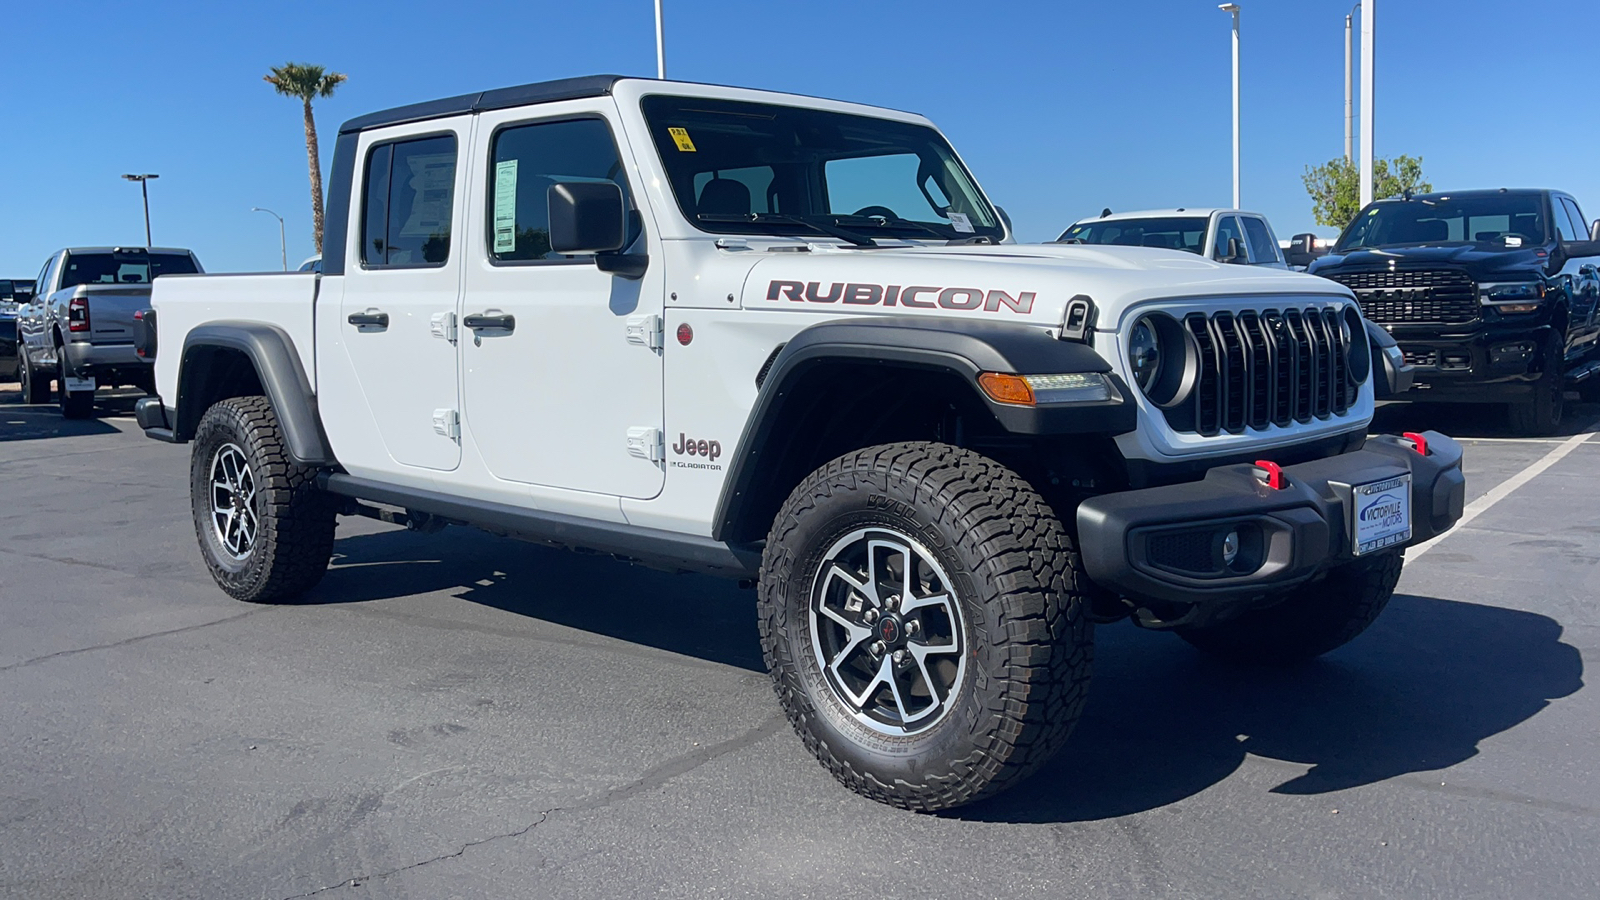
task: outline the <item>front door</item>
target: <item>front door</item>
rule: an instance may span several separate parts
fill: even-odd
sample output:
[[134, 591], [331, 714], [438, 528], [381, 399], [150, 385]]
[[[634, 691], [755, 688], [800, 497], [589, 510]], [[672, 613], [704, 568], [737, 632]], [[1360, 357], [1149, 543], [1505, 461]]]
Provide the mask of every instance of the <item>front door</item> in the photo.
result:
[[664, 483], [664, 464], [655, 450], [662, 421], [662, 360], [655, 329], [663, 308], [663, 282], [658, 258], [638, 280], [600, 271], [593, 256], [561, 256], [549, 248], [548, 191], [557, 182], [610, 180], [622, 186], [632, 211], [632, 191], [614, 139], [608, 100], [541, 105], [534, 119], [526, 109], [480, 114], [475, 164], [483, 166], [487, 188], [472, 197], [468, 243], [472, 250], [464, 281], [461, 336], [464, 431], [493, 476], [504, 481], [640, 499], [656, 496]]
[[458, 305], [464, 247], [452, 225], [462, 217], [467, 174], [461, 160], [470, 141], [470, 120], [454, 124], [426, 123], [410, 127], [411, 134], [389, 130], [362, 139], [357, 197], [362, 214], [352, 227], [359, 234], [360, 250], [348, 261], [337, 327], [363, 397], [367, 408], [390, 456], [399, 466], [452, 471], [460, 462], [457, 349], [447, 330]]

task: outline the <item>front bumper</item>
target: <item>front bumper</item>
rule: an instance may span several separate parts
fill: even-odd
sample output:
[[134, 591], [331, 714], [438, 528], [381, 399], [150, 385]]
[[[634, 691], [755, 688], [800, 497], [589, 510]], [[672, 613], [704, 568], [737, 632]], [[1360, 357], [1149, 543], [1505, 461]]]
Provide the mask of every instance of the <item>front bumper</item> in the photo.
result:
[[1438, 329], [1424, 329], [1413, 326], [1396, 326], [1391, 330], [1408, 363], [1415, 367], [1416, 394], [1412, 399], [1482, 400], [1487, 401], [1517, 399], [1528, 394], [1544, 373], [1545, 361], [1543, 350], [1552, 338], [1552, 325], [1535, 323], [1496, 322], [1484, 324], [1471, 332], [1459, 334], [1441, 334]]
[[[1403, 546], [1423, 542], [1447, 531], [1461, 517], [1466, 496], [1461, 447], [1438, 432], [1425, 432], [1427, 455], [1418, 452], [1409, 441], [1386, 435], [1369, 439], [1362, 449], [1283, 468], [1282, 489], [1270, 488], [1258, 467], [1247, 464], [1218, 466], [1198, 481], [1099, 496], [1080, 504], [1077, 514], [1080, 551], [1087, 573], [1098, 585], [1132, 599], [1217, 605], [1260, 597], [1309, 580], [1337, 564], [1353, 559], [1351, 513], [1353, 487], [1411, 475], [1412, 537]], [[1230, 532], [1243, 536], [1238, 560], [1232, 566], [1221, 562], [1221, 540]]]

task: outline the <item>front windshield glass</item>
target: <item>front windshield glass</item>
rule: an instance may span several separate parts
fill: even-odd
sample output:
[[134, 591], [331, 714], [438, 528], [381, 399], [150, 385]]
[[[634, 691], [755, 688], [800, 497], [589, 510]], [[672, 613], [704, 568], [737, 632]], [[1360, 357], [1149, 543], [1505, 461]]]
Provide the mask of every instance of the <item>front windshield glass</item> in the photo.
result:
[[1369, 207], [1349, 226], [1334, 249], [1335, 254], [1365, 248], [1435, 245], [1455, 243], [1494, 244], [1505, 248], [1545, 242], [1546, 227], [1542, 198], [1539, 194], [1506, 193], [1481, 196], [1380, 202]]
[[642, 109], [680, 206], [690, 222], [707, 232], [812, 236], [820, 232], [924, 240], [987, 239], [997, 243], [1005, 234], [997, 216], [939, 133], [921, 125], [807, 108], [656, 94], [642, 99]]
[[1061, 243], [1074, 243], [1153, 247], [1184, 250], [1203, 255], [1208, 217], [1183, 216], [1175, 217], [1132, 218], [1091, 220], [1074, 224], [1056, 240]]

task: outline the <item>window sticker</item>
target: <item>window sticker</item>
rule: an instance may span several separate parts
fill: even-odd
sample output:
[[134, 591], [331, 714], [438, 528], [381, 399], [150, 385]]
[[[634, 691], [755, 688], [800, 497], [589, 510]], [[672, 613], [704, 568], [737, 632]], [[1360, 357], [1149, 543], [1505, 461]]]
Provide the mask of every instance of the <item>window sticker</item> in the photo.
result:
[[677, 148], [681, 152], [697, 152], [696, 148], [689, 135], [686, 129], [681, 127], [670, 127], [668, 130]]
[[448, 231], [451, 214], [451, 194], [454, 180], [455, 156], [454, 151], [442, 154], [415, 154], [406, 158], [411, 174], [406, 184], [414, 193], [410, 213], [398, 232], [397, 236], [427, 238], [443, 230]]
[[957, 233], [974, 233], [974, 228], [971, 223], [969, 217], [964, 213], [952, 211], [948, 214], [952, 227]]
[[494, 252], [498, 254], [514, 252], [516, 247], [516, 207], [518, 160], [512, 159], [496, 163], [493, 220], [494, 236]]

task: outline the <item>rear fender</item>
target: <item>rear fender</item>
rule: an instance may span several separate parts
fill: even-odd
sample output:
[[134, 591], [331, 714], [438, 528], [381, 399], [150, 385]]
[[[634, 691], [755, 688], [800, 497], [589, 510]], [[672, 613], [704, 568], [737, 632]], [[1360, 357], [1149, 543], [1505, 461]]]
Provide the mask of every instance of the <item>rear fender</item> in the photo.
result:
[[[314, 394], [289, 335], [279, 327], [261, 322], [221, 321], [198, 326], [186, 335], [181, 357], [175, 413], [169, 413], [168, 420], [174, 424], [174, 438], [179, 441], [191, 440], [204, 412], [217, 401], [252, 391], [257, 386], [267, 396], [278, 418], [292, 460], [303, 465], [332, 465], [336, 462], [321, 426]], [[233, 361], [242, 356], [256, 380], [254, 385], [234, 369]]]

